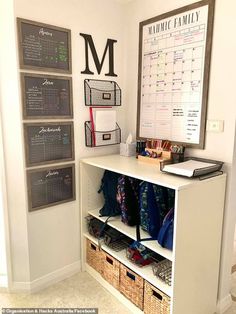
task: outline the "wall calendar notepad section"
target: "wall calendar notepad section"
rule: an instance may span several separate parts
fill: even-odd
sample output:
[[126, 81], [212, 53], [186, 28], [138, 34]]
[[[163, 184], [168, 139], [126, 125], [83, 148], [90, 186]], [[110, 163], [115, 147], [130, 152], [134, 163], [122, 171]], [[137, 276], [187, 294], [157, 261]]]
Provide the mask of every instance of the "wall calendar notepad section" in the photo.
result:
[[69, 161], [74, 160], [74, 141], [73, 122], [62, 123], [61, 121], [57, 123], [25, 123], [24, 126], [25, 150], [26, 158], [26, 164], [28, 167], [43, 164]]
[[68, 165], [59, 167], [51, 167], [32, 170], [27, 170], [28, 196], [28, 200], [29, 212], [41, 209], [47, 207], [75, 200], [75, 168], [73, 163]]
[[72, 118], [73, 116], [73, 107], [72, 84], [72, 79], [69, 77], [55, 76], [41, 75], [29, 73], [21, 73], [21, 86], [22, 94], [23, 116], [24, 119], [39, 119]]
[[209, 77], [210, 57], [212, 38], [214, 7], [214, 0], [204, 0], [145, 21], [140, 23], [139, 60], [139, 77], [137, 136], [140, 138], [166, 139], [199, 148], [204, 148], [205, 126]]
[[72, 73], [71, 64], [71, 30], [33, 21], [17, 18], [19, 47], [20, 67], [24, 69], [32, 69], [50, 71], [57, 72]]

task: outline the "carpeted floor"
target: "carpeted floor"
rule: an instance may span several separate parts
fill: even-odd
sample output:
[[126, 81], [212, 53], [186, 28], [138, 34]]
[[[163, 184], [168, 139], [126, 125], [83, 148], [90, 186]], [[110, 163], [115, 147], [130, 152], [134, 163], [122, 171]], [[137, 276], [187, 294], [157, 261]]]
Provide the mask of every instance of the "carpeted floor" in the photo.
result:
[[[31, 294], [16, 294], [0, 293], [0, 309], [6, 307], [23, 307], [27, 308], [40, 307], [44, 308], [51, 307], [61, 308], [65, 307], [88, 308], [92, 308], [94, 307], [99, 309], [99, 314], [130, 314], [132, 313], [86, 272], [81, 272], [67, 279], [45, 289], [37, 293]], [[233, 302], [232, 307], [224, 314], [236, 314], [236, 302]], [[232, 293], [236, 292], [236, 272], [233, 278]], [[184, 314], [190, 314], [189, 313], [182, 313]], [[234, 278], [235, 280], [235, 286], [234, 283]]]
[[31, 294], [16, 294], [0, 293], [0, 309], [4, 307], [24, 307], [28, 308], [39, 307], [45, 308], [50, 307], [63, 308], [67, 307], [86, 308], [99, 308], [99, 314], [128, 314], [132, 313], [114, 297], [86, 272], [82, 272], [43, 290], [37, 293]]

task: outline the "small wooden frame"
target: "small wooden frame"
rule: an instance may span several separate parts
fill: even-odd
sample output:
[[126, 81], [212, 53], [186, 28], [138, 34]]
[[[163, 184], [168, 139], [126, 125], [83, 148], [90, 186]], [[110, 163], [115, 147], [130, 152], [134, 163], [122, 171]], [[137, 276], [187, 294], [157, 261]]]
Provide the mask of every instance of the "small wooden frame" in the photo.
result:
[[67, 73], [72, 74], [71, 57], [71, 31], [67, 29], [25, 19], [17, 18], [19, 48], [20, 68], [25, 69], [54, 72]]
[[75, 165], [73, 164], [66, 165], [54, 167], [40, 168], [32, 170], [28, 170], [27, 173], [28, 200], [28, 209], [30, 212], [52, 206], [75, 200]]
[[74, 139], [73, 122], [57, 122], [53, 123], [25, 123], [24, 126], [25, 153], [27, 167], [52, 163], [70, 161], [74, 160]]
[[63, 76], [42, 75], [31, 73], [21, 73], [21, 83], [23, 115], [23, 119], [60, 119], [73, 118], [73, 101], [72, 82], [72, 78]]

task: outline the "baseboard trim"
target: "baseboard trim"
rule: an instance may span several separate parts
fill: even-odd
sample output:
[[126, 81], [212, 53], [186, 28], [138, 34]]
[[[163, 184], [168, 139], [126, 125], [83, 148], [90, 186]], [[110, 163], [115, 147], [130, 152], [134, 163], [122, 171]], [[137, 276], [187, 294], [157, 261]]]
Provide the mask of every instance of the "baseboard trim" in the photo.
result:
[[48, 274], [32, 281], [30, 282], [13, 282], [11, 289], [11, 292], [17, 293], [18, 292], [34, 293], [43, 289], [49, 286], [65, 279], [80, 271], [81, 271], [81, 261], [78, 261], [74, 263], [66, 266], [62, 268]]
[[10, 288], [10, 292], [13, 293], [29, 293], [30, 291], [30, 282], [17, 282], [13, 281], [11, 286]]
[[0, 293], [5, 293], [9, 292], [8, 288], [6, 287], [0, 287]]
[[78, 261], [74, 263], [66, 266], [60, 269], [46, 275], [42, 277], [32, 281], [30, 287], [31, 287], [30, 292], [36, 292], [40, 290], [58, 282], [65, 279], [78, 272], [81, 270], [81, 261]]
[[6, 289], [8, 286], [8, 280], [7, 275], [0, 275], [0, 289]]
[[230, 294], [223, 299], [218, 301], [217, 308], [217, 312], [215, 313], [219, 314], [222, 314], [229, 309], [232, 304], [232, 299]]

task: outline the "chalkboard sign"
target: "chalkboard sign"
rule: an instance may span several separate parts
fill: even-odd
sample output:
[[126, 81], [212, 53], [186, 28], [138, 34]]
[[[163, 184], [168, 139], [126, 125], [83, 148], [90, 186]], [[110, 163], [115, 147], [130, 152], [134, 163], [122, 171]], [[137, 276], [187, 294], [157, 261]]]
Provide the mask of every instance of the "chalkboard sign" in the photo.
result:
[[21, 73], [22, 96], [23, 114], [24, 119], [57, 118], [73, 118], [73, 108], [72, 85], [72, 79], [69, 77], [54, 76], [42, 75], [27, 73]]
[[47, 207], [75, 200], [75, 169], [74, 164], [70, 164], [65, 166], [59, 167], [52, 167], [30, 170], [27, 171], [28, 198], [29, 212], [41, 209]]
[[40, 70], [57, 72], [72, 73], [71, 64], [71, 31], [67, 29], [62, 28], [28, 20], [17, 18], [19, 47], [20, 67], [24, 69], [35, 69]]
[[74, 160], [74, 145], [73, 126], [73, 122], [64, 123], [60, 122], [61, 123], [36, 123], [32, 124], [26, 123], [24, 125], [25, 151], [26, 157], [26, 165], [31, 166], [50, 163], [57, 162], [69, 161]]

